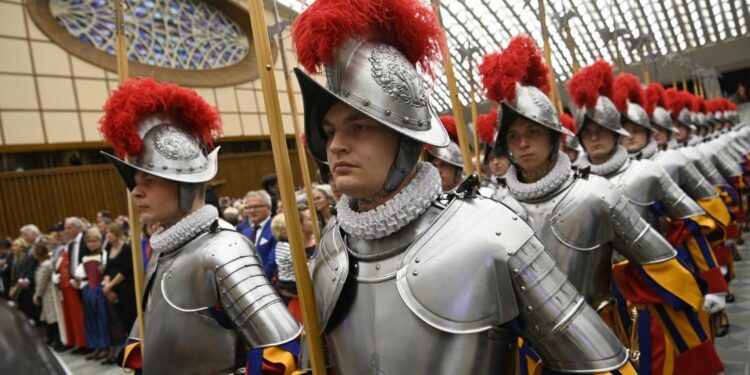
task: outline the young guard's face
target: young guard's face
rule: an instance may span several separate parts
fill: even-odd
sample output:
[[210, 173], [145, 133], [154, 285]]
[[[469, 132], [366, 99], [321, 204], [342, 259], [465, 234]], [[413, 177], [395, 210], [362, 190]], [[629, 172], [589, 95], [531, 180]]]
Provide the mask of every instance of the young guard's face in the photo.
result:
[[331, 172], [333, 183], [340, 192], [355, 199], [359, 199], [372, 197], [382, 192], [385, 180], [397, 155], [400, 137], [397, 133], [343, 103], [336, 103], [328, 112], [321, 123], [327, 138], [327, 159]]
[[179, 209], [179, 188], [177, 183], [164, 179], [139, 171], [135, 172], [135, 185], [131, 194], [136, 203], [139, 212], [144, 223], [149, 224], [159, 223], [168, 224], [175, 222], [177, 218], [182, 215]]
[[550, 131], [544, 127], [524, 118], [520, 117], [511, 124], [506, 137], [508, 150], [516, 164], [524, 171], [534, 171], [545, 166], [550, 161], [551, 143]]
[[594, 164], [600, 164], [607, 161], [617, 146], [617, 135], [610, 130], [592, 121], [588, 121], [581, 130], [580, 139], [583, 146], [589, 157], [590, 161]]
[[629, 121], [623, 124], [623, 127], [630, 133], [630, 137], [622, 137], [621, 144], [631, 153], [635, 153], [639, 151], [647, 145], [649, 138], [649, 132], [648, 130]]

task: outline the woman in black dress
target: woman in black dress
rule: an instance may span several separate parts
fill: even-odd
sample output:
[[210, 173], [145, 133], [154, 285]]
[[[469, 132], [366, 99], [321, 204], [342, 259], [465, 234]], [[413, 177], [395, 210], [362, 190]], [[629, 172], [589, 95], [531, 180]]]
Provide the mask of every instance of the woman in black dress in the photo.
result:
[[110, 304], [116, 318], [110, 329], [112, 336], [113, 349], [106, 363], [113, 363], [116, 350], [126, 338], [136, 318], [136, 307], [134, 289], [131, 247], [127, 240], [122, 224], [116, 222], [109, 225], [107, 234], [108, 246], [108, 260], [104, 271], [103, 292]]

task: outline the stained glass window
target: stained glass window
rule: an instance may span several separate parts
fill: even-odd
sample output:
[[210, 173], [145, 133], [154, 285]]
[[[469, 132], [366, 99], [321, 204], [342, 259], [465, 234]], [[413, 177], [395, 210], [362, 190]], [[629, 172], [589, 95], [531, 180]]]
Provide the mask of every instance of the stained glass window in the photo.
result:
[[[187, 70], [200, 70], [220, 68], [237, 63], [247, 55], [249, 48], [247, 36], [239, 25], [218, 10], [199, 0], [124, 0], [125, 34], [128, 41], [128, 56], [129, 60], [160, 67]], [[112, 55], [116, 54], [114, 2], [110, 0], [50, 0], [49, 5], [52, 14], [61, 26], [85, 43]]]

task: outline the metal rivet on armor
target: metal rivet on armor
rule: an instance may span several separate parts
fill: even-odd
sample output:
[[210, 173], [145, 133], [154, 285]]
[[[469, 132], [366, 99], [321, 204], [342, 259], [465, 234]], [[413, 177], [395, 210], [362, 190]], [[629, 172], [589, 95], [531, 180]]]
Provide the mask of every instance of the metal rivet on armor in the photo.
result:
[[380, 270], [381, 269], [381, 265], [380, 264], [376, 264], [375, 267], [376, 270]]
[[155, 167], [154, 166], [154, 164], [150, 163], [147, 165], [151, 168]]
[[501, 236], [502, 232], [501, 231], [497, 231], [494, 233], [498, 236]]
[[344, 90], [343, 93], [344, 96], [347, 97], [352, 93], [348, 90]]
[[220, 277], [218, 279], [220, 282], [224, 280], [222, 279], [224, 278]]
[[410, 117], [406, 116], [404, 116], [403, 121], [403, 122], [408, 123], [410, 121]]
[[526, 289], [526, 287], [525, 286], [521, 286], [520, 289], [523, 293]]
[[527, 309], [527, 311], [532, 312], [534, 310], [532, 306], [528, 306]]
[[270, 64], [267, 64], [265, 67], [266, 70], [269, 71], [273, 68], [272, 67]]
[[512, 216], [512, 220], [516, 221], [518, 218], [517, 216]]
[[512, 256], [513, 254], [513, 252], [512, 251], [508, 251], [507, 254], [508, 256]]
[[225, 294], [228, 292], [224, 289], [223, 288], [221, 292], [223, 293], [221, 294]]
[[413, 274], [413, 276], [418, 276], [419, 272], [417, 271], [415, 271], [411, 274]]
[[336, 271], [340, 270], [339, 269], [339, 266], [337, 266], [333, 269]]
[[183, 170], [180, 168], [178, 168], [175, 170], [179, 173]]
[[415, 261], [415, 263], [420, 263], [421, 259], [420, 258], [416, 258]]
[[189, 170], [191, 172], [193, 172], [194, 171], [194, 167], [190, 167]]
[[512, 271], [516, 274], [518, 274], [520, 272], [519, 269], [516, 268]]
[[391, 116], [392, 113], [391, 110], [385, 110], [385, 116]]
[[336, 281], [337, 279], [338, 278], [334, 277], [333, 276], [332, 281]]
[[162, 166], [163, 171], [164, 170], [167, 170], [168, 168], [168, 166]]
[[366, 99], [365, 98], [362, 104], [365, 106], [369, 106], [370, 104], [370, 100]]

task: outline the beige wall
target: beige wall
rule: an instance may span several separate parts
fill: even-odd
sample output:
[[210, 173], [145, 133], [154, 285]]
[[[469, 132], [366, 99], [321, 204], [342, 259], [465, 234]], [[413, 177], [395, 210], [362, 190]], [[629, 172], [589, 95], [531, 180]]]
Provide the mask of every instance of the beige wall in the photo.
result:
[[[101, 142], [101, 137], [97, 130], [97, 123], [102, 114], [102, 106], [108, 94], [117, 87], [117, 75], [79, 59], [49, 40], [35, 25], [26, 12], [20, 0], [0, 0], [0, 146], [51, 144], [89, 142]], [[260, 82], [257, 80], [234, 86], [206, 88], [197, 88], [197, 92], [211, 104], [218, 107], [223, 119], [225, 136], [260, 136], [269, 134]], [[293, 133], [292, 116], [283, 76], [281, 61], [277, 57], [276, 66], [276, 75], [282, 115], [287, 133]], [[294, 62], [288, 30], [285, 43], [288, 50], [287, 59]], [[297, 105], [301, 112], [302, 103], [295, 80], [294, 87]], [[272, 23], [274, 15], [267, 10], [267, 22]]]

